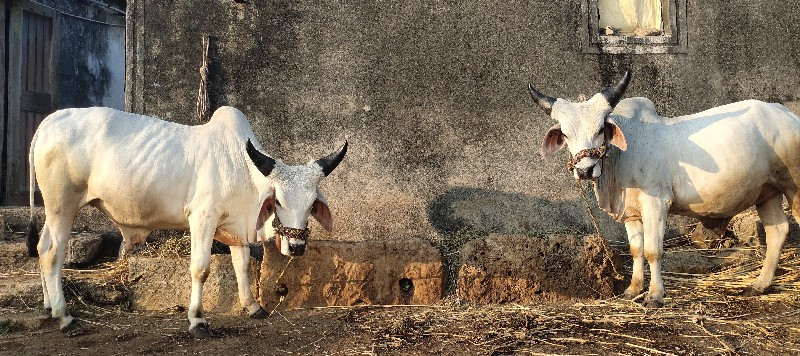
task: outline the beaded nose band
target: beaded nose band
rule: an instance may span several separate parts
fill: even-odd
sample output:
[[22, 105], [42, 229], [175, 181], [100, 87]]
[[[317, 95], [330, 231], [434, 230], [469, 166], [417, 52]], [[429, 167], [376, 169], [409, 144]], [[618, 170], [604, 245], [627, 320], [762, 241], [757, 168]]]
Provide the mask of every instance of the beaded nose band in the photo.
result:
[[571, 156], [567, 163], [567, 168], [570, 172], [573, 171], [580, 160], [587, 157], [597, 159], [602, 159], [606, 157], [607, 151], [607, 147], [604, 142], [602, 145], [596, 148], [586, 149], [580, 150], [575, 156]]
[[292, 228], [283, 226], [276, 214], [272, 224], [273, 228], [276, 229], [278, 234], [282, 237], [292, 238], [301, 240], [306, 241], [308, 237], [310, 232], [310, 228], [308, 227], [308, 223], [306, 223], [306, 228], [302, 229]]

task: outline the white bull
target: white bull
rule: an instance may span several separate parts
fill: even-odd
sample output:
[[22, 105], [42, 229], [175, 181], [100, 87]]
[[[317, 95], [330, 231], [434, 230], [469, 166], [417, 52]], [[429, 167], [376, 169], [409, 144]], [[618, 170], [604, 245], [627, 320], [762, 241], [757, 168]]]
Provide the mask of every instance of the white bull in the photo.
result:
[[763, 294], [771, 284], [788, 231], [787, 218], [782, 208], [783, 197], [787, 197], [794, 218], [800, 222], [800, 204], [795, 205], [800, 181], [800, 118], [782, 105], [751, 100], [725, 105], [695, 114], [667, 119], [658, 115], [652, 102], [644, 97], [620, 100], [631, 78], [627, 71], [622, 80], [584, 102], [572, 102], [543, 95], [529, 85], [532, 97], [558, 123], [548, 131], [540, 151], [544, 157], [567, 144], [571, 154], [570, 164], [576, 179], [593, 179], [599, 206], [617, 220], [625, 224], [633, 258], [633, 273], [631, 283], [623, 295], [628, 298], [636, 297], [643, 289], [644, 259], [648, 260], [651, 278], [648, 292], [644, 300], [645, 306], [658, 307], [663, 305], [664, 289], [661, 274], [665, 222], [668, 213], [696, 217], [707, 226], [725, 228], [731, 217], [754, 205], [765, 228], [767, 236], [767, 252], [760, 275], [744, 293], [750, 295]]
[[[82, 328], [66, 309], [61, 281], [64, 252], [77, 213], [84, 206], [91, 205], [100, 210], [117, 225], [123, 237], [123, 252], [130, 249], [134, 243], [143, 242], [152, 229], [189, 229], [191, 236], [191, 265], [192, 289], [188, 312], [190, 334], [199, 338], [209, 337], [210, 333], [202, 310], [202, 289], [208, 275], [212, 240], [216, 239], [229, 245], [238, 285], [240, 303], [252, 318], [263, 318], [267, 314], [254, 299], [250, 291], [248, 273], [249, 245], [265, 240], [274, 234], [282, 254], [301, 255], [304, 249], [309, 215], [313, 215], [329, 231], [332, 226], [331, 214], [317, 184], [342, 161], [347, 149], [347, 141], [338, 152], [304, 165], [289, 166], [262, 153], [247, 118], [235, 108], [223, 107], [215, 112], [208, 123], [200, 126], [187, 126], [106, 108], [71, 109], [56, 111], [43, 121], [34, 136], [30, 151], [31, 193], [37, 177], [45, 208], [45, 222], [38, 245], [34, 218], [32, 213], [28, 248], [39, 255], [45, 307], [60, 321], [60, 328], [67, 336], [82, 333]], [[271, 221], [272, 228], [262, 228]]]

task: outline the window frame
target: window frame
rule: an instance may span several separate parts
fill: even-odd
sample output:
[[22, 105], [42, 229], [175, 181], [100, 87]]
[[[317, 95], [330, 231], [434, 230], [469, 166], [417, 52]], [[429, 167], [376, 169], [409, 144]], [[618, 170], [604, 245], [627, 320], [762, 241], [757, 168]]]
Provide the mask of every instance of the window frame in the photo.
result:
[[686, 8], [687, 0], [661, 0], [662, 24], [663, 36], [601, 35], [599, 31], [599, 15], [598, 0], [581, 0], [582, 21], [581, 38], [583, 53], [636, 54], [687, 53], [688, 49], [688, 38], [686, 20]]

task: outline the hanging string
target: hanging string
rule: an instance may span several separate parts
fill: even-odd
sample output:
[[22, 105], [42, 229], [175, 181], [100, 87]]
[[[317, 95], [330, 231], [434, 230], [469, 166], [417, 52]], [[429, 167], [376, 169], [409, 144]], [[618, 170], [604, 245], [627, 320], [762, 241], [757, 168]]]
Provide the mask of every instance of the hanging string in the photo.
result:
[[209, 36], [202, 36], [202, 61], [199, 69], [200, 75], [200, 83], [198, 93], [197, 105], [196, 108], [198, 124], [201, 124], [207, 122], [210, 115], [210, 107], [208, 91], [208, 72], [209, 74], [208, 61], [209, 43], [210, 41]]

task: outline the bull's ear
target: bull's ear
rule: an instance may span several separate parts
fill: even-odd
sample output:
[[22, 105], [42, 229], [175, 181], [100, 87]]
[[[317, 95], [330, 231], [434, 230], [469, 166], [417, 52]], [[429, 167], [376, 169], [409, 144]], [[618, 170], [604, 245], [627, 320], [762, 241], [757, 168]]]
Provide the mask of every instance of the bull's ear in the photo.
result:
[[322, 226], [328, 232], [332, 231], [333, 224], [332, 217], [331, 213], [327, 204], [327, 200], [321, 191], [317, 190], [317, 199], [313, 202], [311, 210], [312, 215]]
[[266, 198], [261, 207], [259, 213], [257, 220], [256, 226], [256, 230], [260, 230], [264, 225], [268, 218], [274, 213], [275, 209], [275, 195], [273, 190]]
[[560, 124], [557, 124], [550, 128], [545, 137], [541, 148], [540, 152], [543, 157], [546, 157], [562, 148], [565, 143], [564, 136], [561, 130]]
[[617, 147], [623, 151], [627, 150], [627, 144], [626, 139], [621, 129], [613, 119], [609, 117], [606, 120], [604, 126], [604, 133], [606, 141]]

